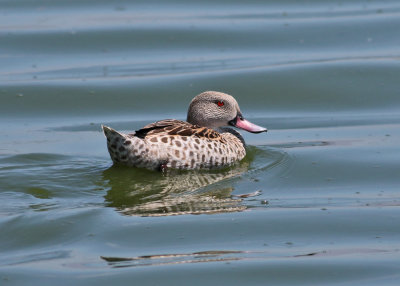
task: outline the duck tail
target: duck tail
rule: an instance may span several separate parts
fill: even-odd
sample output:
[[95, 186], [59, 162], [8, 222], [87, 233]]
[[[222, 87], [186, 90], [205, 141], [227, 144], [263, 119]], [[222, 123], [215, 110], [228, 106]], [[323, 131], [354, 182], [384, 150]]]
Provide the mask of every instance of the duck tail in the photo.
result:
[[110, 156], [113, 162], [116, 163], [128, 164], [128, 154], [130, 150], [137, 142], [133, 142], [141, 139], [132, 136], [124, 134], [117, 131], [107, 126], [101, 125], [102, 129], [107, 140], [107, 145]]
[[107, 126], [103, 125], [101, 125], [101, 127], [106, 138], [109, 139], [114, 139], [116, 137], [125, 137], [122, 134], [111, 128]]

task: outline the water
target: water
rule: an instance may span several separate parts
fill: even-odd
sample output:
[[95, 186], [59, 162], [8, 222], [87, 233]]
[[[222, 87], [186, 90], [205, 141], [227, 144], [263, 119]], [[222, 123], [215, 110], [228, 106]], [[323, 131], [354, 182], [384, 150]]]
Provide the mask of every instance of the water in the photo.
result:
[[[399, 82], [400, 6], [397, 1], [212, 1], [201, 2], [175, 1], [2, 1], [0, 5], [0, 197], [0, 285], [13, 285], [163, 284], [172, 285], [398, 285], [400, 278], [400, 148], [400, 112]], [[231, 93], [238, 101], [245, 116], [254, 122], [269, 129], [267, 134], [243, 134], [249, 146], [248, 155], [238, 166], [218, 171], [160, 173], [112, 166], [99, 124], [106, 124], [118, 130], [135, 130], [152, 121], [167, 118], [184, 119], [190, 99], [206, 89]]]

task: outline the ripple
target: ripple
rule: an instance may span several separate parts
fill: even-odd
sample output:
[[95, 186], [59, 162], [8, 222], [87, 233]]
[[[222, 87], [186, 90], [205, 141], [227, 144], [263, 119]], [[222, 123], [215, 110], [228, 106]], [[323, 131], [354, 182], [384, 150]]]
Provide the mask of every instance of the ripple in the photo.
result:
[[9, 156], [5, 156], [1, 158], [0, 159], [0, 167], [1, 165], [2, 164], [35, 164], [40, 163], [57, 162], [66, 160], [70, 158], [69, 156], [65, 155], [58, 154], [44, 153], [28, 153], [24, 154], [21, 154]]
[[192, 75], [200, 75], [212, 73], [222, 75], [227, 73], [238, 72], [243, 73], [256, 71], [280, 69], [291, 69], [305, 67], [325, 66], [335, 64], [342, 64], [353, 65], [359, 63], [383, 63], [392, 64], [400, 59], [400, 54], [390, 51], [383, 51], [376, 54], [344, 56], [333, 52], [330, 57], [322, 56], [316, 58], [315, 54], [310, 57], [304, 54], [303, 59], [292, 60], [271, 58], [263, 56], [251, 57], [223, 57], [209, 60], [201, 59], [176, 60], [168, 62], [135, 62], [119, 64], [108, 63], [100, 65], [93, 64], [82, 66], [77, 63], [76, 67], [64, 68], [38, 69], [34, 71], [24, 71], [0, 73], [0, 76], [7, 78], [9, 86], [14, 82], [36, 83], [41, 82], [80, 80], [83, 78], [89, 80], [107, 79], [107, 81], [129, 79], [129, 78], [152, 79], [156, 77], [172, 77]]
[[58, 259], [64, 259], [70, 257], [71, 253], [70, 251], [65, 251], [59, 250], [61, 251], [51, 251], [32, 254], [12, 257], [8, 257], [4, 259], [0, 262], [0, 265], [5, 266], [34, 263], [41, 262], [50, 261]]
[[35, 153], [30, 153], [4, 157], [0, 159], [0, 178], [4, 192], [0, 192], [0, 196], [5, 199], [6, 203], [2, 209], [2, 214], [10, 215], [27, 211], [45, 211], [57, 209], [87, 207], [90, 205], [97, 205], [102, 202], [101, 193], [105, 187], [98, 181], [101, 171], [109, 165], [108, 161], [90, 157], [86, 158], [57, 154]]
[[183, 264], [204, 263], [221, 262], [225, 262], [243, 260], [283, 260], [281, 263], [285, 260], [308, 259], [333, 258], [343, 256], [359, 256], [390, 255], [395, 255], [399, 253], [399, 249], [369, 248], [354, 248], [348, 249], [346, 248], [332, 249], [326, 250], [317, 250], [313, 252], [305, 252], [301, 250], [292, 250], [290, 256], [287, 251], [283, 252], [276, 251], [272, 252], [268, 251], [241, 251], [219, 250], [206, 251], [190, 253], [162, 254], [138, 256], [136, 257], [111, 257], [101, 256], [101, 259], [107, 262], [110, 267], [115, 268], [135, 267], [146, 266], [161, 266]]

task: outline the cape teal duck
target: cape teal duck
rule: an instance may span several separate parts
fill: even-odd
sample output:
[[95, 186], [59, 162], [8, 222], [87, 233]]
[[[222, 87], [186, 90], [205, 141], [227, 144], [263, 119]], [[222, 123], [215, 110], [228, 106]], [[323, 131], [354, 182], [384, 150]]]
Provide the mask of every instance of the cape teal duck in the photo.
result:
[[235, 130], [225, 126], [233, 126], [254, 133], [266, 132], [267, 129], [256, 125], [244, 119], [237, 102], [232, 96], [221, 92], [207, 91], [196, 96], [191, 102], [188, 110], [187, 121], [168, 119], [149, 124], [131, 134], [124, 134], [116, 131], [109, 127], [101, 125], [107, 140], [107, 146], [113, 163], [134, 167], [145, 168], [155, 170], [164, 170], [168, 168], [189, 170], [194, 169], [208, 169], [233, 165], [244, 158], [246, 154], [244, 138]]

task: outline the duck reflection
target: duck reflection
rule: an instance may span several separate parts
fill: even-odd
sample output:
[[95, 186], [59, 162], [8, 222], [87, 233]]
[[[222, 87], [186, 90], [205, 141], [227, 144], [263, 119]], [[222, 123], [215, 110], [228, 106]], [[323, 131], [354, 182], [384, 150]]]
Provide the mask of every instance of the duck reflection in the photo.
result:
[[120, 166], [113, 166], [103, 172], [103, 178], [107, 183], [110, 189], [105, 197], [106, 202], [108, 206], [116, 208], [119, 212], [125, 215], [152, 216], [161, 216], [191, 214], [219, 213], [224, 212], [235, 212], [244, 210], [246, 207], [242, 204], [242, 200], [231, 196], [233, 189], [231, 181], [227, 179], [236, 177], [246, 172], [249, 167], [249, 161], [244, 160], [237, 166], [227, 169], [210, 171], [183, 171], [171, 170], [165, 173], [161, 173], [140, 169], [129, 168]]

